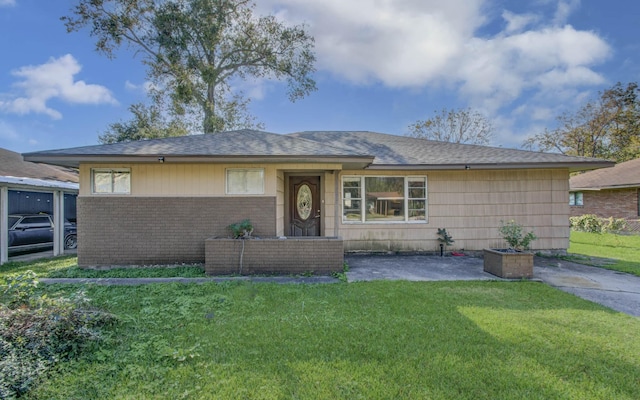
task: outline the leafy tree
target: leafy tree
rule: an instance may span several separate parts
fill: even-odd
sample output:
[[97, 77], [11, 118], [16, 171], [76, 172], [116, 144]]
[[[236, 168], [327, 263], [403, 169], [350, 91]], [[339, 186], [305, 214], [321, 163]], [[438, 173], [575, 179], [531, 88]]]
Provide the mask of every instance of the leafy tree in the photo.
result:
[[240, 92], [232, 90], [231, 83], [241, 78], [287, 80], [289, 100], [294, 101], [307, 95], [317, 88], [311, 76], [315, 70], [314, 66], [313, 39], [301, 25], [286, 27], [273, 16], [254, 16], [254, 3], [249, 0], [80, 0], [69, 16], [62, 17], [69, 32], [77, 31], [89, 25], [91, 36], [96, 37], [96, 50], [111, 58], [122, 44], [126, 44], [143, 56], [150, 81], [170, 97], [170, 111], [178, 115], [190, 115], [202, 122], [202, 129], [206, 134], [230, 129], [253, 121], [246, 108], [248, 102]]
[[600, 93], [599, 98], [590, 101], [573, 113], [568, 112], [557, 117], [558, 127], [553, 130], [547, 130], [526, 140], [523, 146], [530, 149], [538, 148], [543, 151], [557, 151], [561, 153], [571, 155], [612, 159], [620, 162], [640, 157], [640, 101], [638, 97], [640, 93], [637, 83], [631, 82], [625, 87], [620, 83]]
[[155, 106], [147, 106], [141, 103], [130, 105], [129, 109], [133, 115], [132, 119], [125, 122], [118, 122], [110, 124], [104, 134], [99, 136], [99, 141], [104, 144], [120, 142], [125, 142], [157, 138], [180, 136], [184, 136], [188, 134], [188, 129], [184, 122], [179, 119], [175, 119], [168, 121], [163, 116], [160, 110]]
[[409, 136], [433, 140], [457, 143], [464, 143], [488, 145], [493, 136], [493, 128], [491, 122], [479, 112], [468, 109], [447, 110], [443, 108], [432, 117], [423, 121], [417, 121], [409, 126]]

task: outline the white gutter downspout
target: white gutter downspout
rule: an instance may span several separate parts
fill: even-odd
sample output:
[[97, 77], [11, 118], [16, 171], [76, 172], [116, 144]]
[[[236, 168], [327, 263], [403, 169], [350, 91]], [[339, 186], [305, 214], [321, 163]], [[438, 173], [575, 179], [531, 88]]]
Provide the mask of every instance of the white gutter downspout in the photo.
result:
[[8, 261], [8, 195], [8, 187], [2, 186], [0, 189], [0, 257], [0, 266]]
[[341, 178], [340, 174], [340, 170], [335, 170], [334, 172], [335, 176], [334, 181], [334, 198], [335, 196], [334, 203], [335, 204], [334, 211], [334, 237], [339, 237], [340, 209], [341, 211], [342, 205], [340, 202], [341, 197], [340, 188], [340, 182]]
[[64, 191], [57, 190], [53, 192], [53, 221], [54, 225], [53, 240], [53, 255], [56, 256], [64, 254]]

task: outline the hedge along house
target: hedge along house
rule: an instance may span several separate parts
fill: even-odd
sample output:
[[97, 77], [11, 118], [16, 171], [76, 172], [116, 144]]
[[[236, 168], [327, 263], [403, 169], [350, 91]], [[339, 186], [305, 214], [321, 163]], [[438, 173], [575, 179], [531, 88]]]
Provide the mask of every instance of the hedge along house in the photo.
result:
[[570, 180], [570, 216], [580, 216], [586, 214], [593, 214], [603, 218], [615, 218], [626, 219], [629, 230], [640, 231], [640, 158], [616, 164], [613, 168], [602, 169], [572, 176]]
[[[284, 237], [307, 236], [340, 238], [340, 258], [343, 251], [432, 252], [438, 248], [437, 228], [445, 228], [454, 236], [456, 248], [470, 250], [504, 246], [497, 229], [502, 221], [513, 219], [534, 230], [538, 237], [534, 247], [541, 249], [566, 250], [569, 238], [569, 172], [606, 167], [613, 163], [595, 159], [481, 146], [457, 144], [368, 132], [306, 132], [284, 135], [248, 130], [74, 148], [25, 154], [27, 160], [80, 168], [80, 192], [78, 200], [78, 265], [165, 264], [179, 262], [204, 262], [206, 238], [228, 236], [227, 225], [250, 218], [258, 237]], [[313, 256], [293, 251], [290, 257], [300, 263]]]

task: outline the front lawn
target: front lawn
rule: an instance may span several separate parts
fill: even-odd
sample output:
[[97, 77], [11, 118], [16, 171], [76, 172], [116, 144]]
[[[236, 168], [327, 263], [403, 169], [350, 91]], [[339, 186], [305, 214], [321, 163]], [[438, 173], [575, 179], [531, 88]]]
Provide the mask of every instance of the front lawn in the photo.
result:
[[[197, 284], [157, 284], [134, 287], [85, 286], [88, 297], [95, 299], [95, 304], [115, 314], [120, 321], [108, 332], [108, 339], [78, 360], [67, 364], [25, 397], [29, 399], [110, 398], [162, 399], [167, 398], [212, 399], [240, 398], [253, 399], [640, 399], [640, 343], [637, 339], [640, 320], [605, 308], [535, 282], [400, 282], [378, 281], [346, 284], [308, 285], [284, 285], [237, 282]], [[78, 289], [70, 286], [46, 287], [47, 291]]]
[[84, 269], [77, 266], [77, 256], [60, 256], [60, 257], [40, 259], [32, 262], [10, 262], [0, 266], [0, 277], [9, 274], [20, 273], [31, 270], [38, 274], [39, 277], [56, 278], [150, 278], [173, 277], [205, 277], [206, 275], [203, 267], [195, 265], [181, 265], [168, 267], [164, 266], [140, 268], [116, 268], [105, 270]]
[[[599, 257], [613, 259], [613, 263], [598, 263], [597, 266], [628, 273], [640, 276], [640, 235], [618, 235], [610, 233], [591, 233], [576, 231], [572, 231], [570, 237], [570, 246], [567, 252], [571, 255], [578, 256]], [[592, 263], [587, 259], [576, 259], [577, 262], [588, 263]]]

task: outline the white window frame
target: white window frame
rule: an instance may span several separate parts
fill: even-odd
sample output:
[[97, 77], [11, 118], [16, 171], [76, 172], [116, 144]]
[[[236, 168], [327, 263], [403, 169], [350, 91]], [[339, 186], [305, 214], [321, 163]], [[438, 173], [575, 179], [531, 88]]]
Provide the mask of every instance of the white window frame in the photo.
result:
[[[428, 223], [428, 180], [426, 175], [345, 175], [341, 177], [341, 202], [340, 206], [342, 215], [341, 219], [343, 224], [403, 224], [407, 223], [414, 224]], [[403, 199], [404, 203], [404, 216], [403, 220], [391, 221], [366, 221], [366, 189], [365, 178], [402, 178], [404, 181], [404, 195]], [[425, 204], [425, 220], [409, 220], [409, 200], [424, 200]], [[409, 179], [413, 178], [420, 179], [424, 179], [425, 198], [409, 198]], [[360, 220], [349, 220], [345, 219], [345, 201], [350, 201], [353, 200], [360, 200]], [[360, 198], [345, 198], [345, 189], [344, 184], [346, 179], [353, 181], [353, 180], [358, 179], [360, 183]]]
[[[131, 168], [91, 168], [91, 193], [97, 195], [129, 195], [131, 192]], [[110, 191], [97, 191], [96, 186], [95, 177], [96, 173], [104, 174], [109, 173], [111, 177], [110, 187]], [[118, 192], [114, 191], [115, 186], [114, 181], [114, 174], [118, 173], [120, 174], [124, 173], [128, 174], [128, 183], [127, 190]]]
[[584, 204], [583, 196], [583, 192], [570, 192], [569, 195], [569, 205], [572, 206], [583, 206]]
[[[265, 175], [264, 168], [227, 168], [225, 172], [225, 194], [230, 195], [265, 195]], [[245, 190], [243, 191], [234, 191], [231, 185], [232, 177], [236, 172], [260, 172], [260, 186], [252, 190], [252, 189], [248, 187], [249, 182], [244, 182]]]

